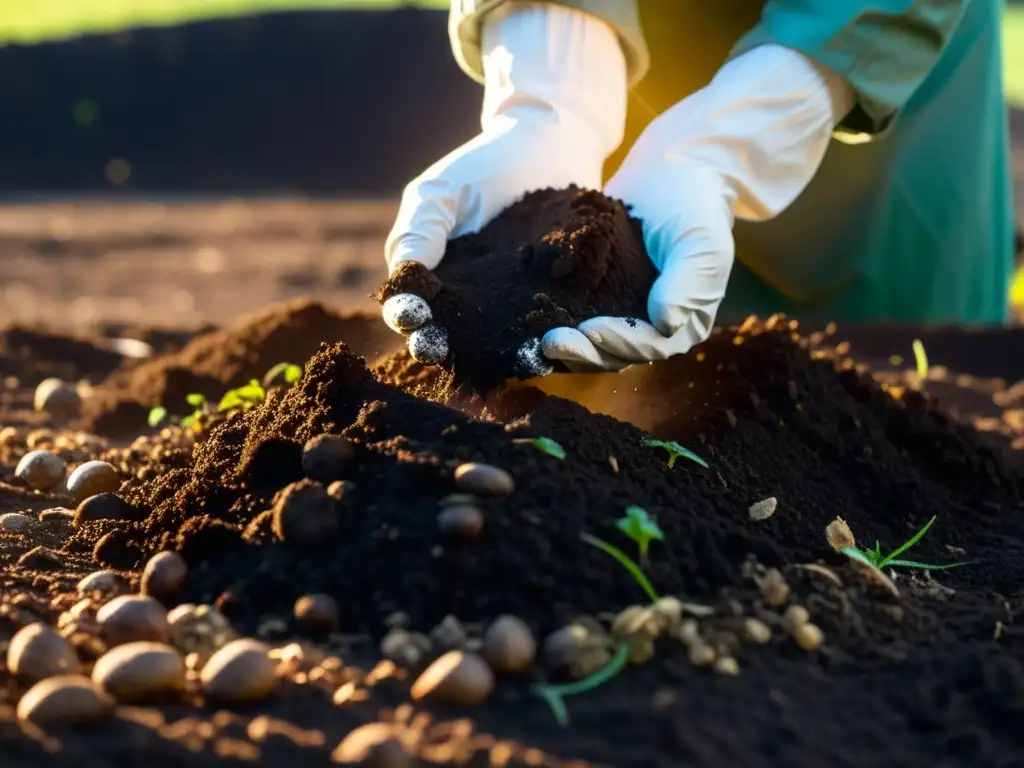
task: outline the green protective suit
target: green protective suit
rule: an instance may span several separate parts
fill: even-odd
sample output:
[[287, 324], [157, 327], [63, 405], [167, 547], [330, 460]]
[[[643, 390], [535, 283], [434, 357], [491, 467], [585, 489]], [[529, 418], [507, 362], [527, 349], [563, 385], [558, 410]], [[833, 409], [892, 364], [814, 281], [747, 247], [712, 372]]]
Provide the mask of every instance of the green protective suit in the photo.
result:
[[[750, 313], [786, 312], [808, 320], [1003, 323], [1008, 317], [1014, 240], [1007, 120], [1003, 96], [1000, 29], [1002, 0], [590, 0], [558, 0], [603, 19], [617, 31], [625, 52], [632, 86], [625, 142], [605, 168], [612, 173], [637, 135], [654, 116], [708, 83], [723, 62], [761, 44], [776, 43], [795, 49], [844, 77], [853, 89], [857, 106], [839, 127], [820, 171], [803, 194], [777, 218], [763, 223], [736, 222], [737, 260], [718, 319], [729, 322]], [[480, 32], [485, 14], [512, 0], [452, 0], [450, 35], [459, 66], [481, 81]]]

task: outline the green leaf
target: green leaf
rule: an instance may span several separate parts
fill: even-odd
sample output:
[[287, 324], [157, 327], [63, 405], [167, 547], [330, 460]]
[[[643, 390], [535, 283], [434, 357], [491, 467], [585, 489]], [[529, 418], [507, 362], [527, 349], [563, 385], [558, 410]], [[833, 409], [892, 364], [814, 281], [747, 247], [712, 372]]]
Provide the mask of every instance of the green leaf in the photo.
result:
[[969, 564], [969, 562], [960, 562], [949, 564], [937, 565], [920, 563], [915, 561], [899, 560], [887, 560], [887, 567], [901, 567], [925, 570], [945, 570], [963, 566]]
[[262, 383], [264, 387], [269, 387], [273, 382], [279, 378], [283, 378], [288, 384], [293, 384], [301, 378], [302, 374], [302, 368], [297, 365], [285, 362], [282, 362], [275, 365], [264, 375]]
[[239, 394], [237, 390], [231, 390], [225, 393], [218, 405], [218, 411], [225, 411], [244, 406], [244, 401]]
[[168, 414], [167, 409], [161, 406], [156, 406], [149, 411], [148, 418], [148, 423], [150, 427], [157, 427], [167, 418]]
[[286, 382], [290, 384], [294, 384], [301, 379], [303, 372], [300, 366], [291, 364], [285, 369], [285, 373], [284, 377]]
[[919, 541], [928, 531], [935, 521], [937, 516], [933, 516], [918, 532], [902, 545], [888, 555], [885, 559], [886, 563], [909, 549]]
[[250, 384], [240, 387], [234, 391], [240, 399], [246, 402], [254, 404], [265, 401], [265, 390], [258, 381], [253, 380]]
[[642, 444], [648, 447], [662, 448], [669, 452], [668, 467], [673, 468], [676, 461], [679, 457], [683, 457], [696, 463], [707, 469], [709, 467], [708, 463], [696, 454], [674, 441], [663, 441], [647, 436], [642, 439]]
[[191, 427], [197, 423], [200, 414], [196, 412], [183, 418], [180, 423], [181, 427], [186, 429]]
[[566, 459], [566, 453], [559, 443], [548, 437], [539, 437], [531, 441], [531, 444], [540, 451], [557, 459], [562, 460]]
[[658, 525], [642, 507], [632, 505], [626, 508], [626, 515], [617, 522], [617, 527], [638, 545], [642, 557], [646, 556], [650, 540], [664, 541], [664, 534]]
[[206, 405], [207, 401], [206, 397], [204, 395], [197, 393], [191, 393], [185, 396], [186, 402], [194, 408], [201, 408]]
[[645, 592], [652, 602], [657, 602], [660, 598], [641, 568], [626, 554], [616, 547], [584, 532], [580, 537], [585, 542], [607, 553], [623, 566], [633, 577]]

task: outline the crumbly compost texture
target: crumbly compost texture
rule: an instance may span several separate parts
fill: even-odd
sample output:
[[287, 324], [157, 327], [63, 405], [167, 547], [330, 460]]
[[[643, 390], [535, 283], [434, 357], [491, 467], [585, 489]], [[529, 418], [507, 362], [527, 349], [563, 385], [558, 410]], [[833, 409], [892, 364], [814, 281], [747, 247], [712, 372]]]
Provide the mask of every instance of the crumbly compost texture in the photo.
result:
[[457, 238], [450, 242], [442, 262], [433, 274], [416, 263], [403, 264], [377, 292], [381, 302], [398, 293], [412, 293], [428, 300], [436, 323], [448, 330], [450, 354], [444, 366], [451, 369], [457, 384], [468, 383], [476, 392], [485, 392], [511, 376], [530, 377], [518, 366], [517, 353], [525, 341], [539, 338], [555, 327], [574, 326], [586, 319], [604, 315], [647, 319], [647, 296], [657, 273], [644, 248], [640, 221], [631, 217], [625, 205], [598, 192], [572, 187], [537, 191], [505, 210], [478, 233]]
[[375, 357], [396, 344], [395, 337], [377, 320], [364, 314], [342, 314], [311, 300], [300, 300], [273, 306], [241, 319], [231, 327], [200, 335], [180, 350], [117, 371], [102, 382], [86, 403], [85, 428], [100, 434], [119, 436], [145, 429], [149, 409], [158, 405], [177, 415], [185, 415], [190, 408], [184, 400], [189, 393], [197, 393], [215, 401], [229, 388], [240, 386], [254, 378], [259, 379], [273, 366], [281, 362], [304, 364], [316, 351], [322, 342], [347, 340], [357, 354]]
[[[1024, 650], [1016, 619], [1024, 610], [1024, 475], [1010, 442], [1024, 436], [1019, 386], [988, 398], [989, 417], [1003, 425], [982, 439], [933, 403], [932, 389], [957, 394], [958, 379], [929, 379], [923, 395], [895, 376], [885, 385], [823, 340], [800, 336], [783, 318], [718, 331], [692, 354], [661, 364], [648, 395], [674, 404], [657, 435], [676, 440], [709, 462], [709, 469], [643, 445], [640, 430], [527, 387], [499, 391], [488, 422], [388, 386], [343, 344], [323, 345], [295, 388], [273, 391], [266, 403], [216, 426], [194, 452], [166, 446], [148, 456], [136, 448], [107, 458], [153, 479], [130, 479], [121, 493], [133, 512], [118, 519], [87, 522], [50, 540], [47, 552], [25, 552], [27, 538], [3, 533], [4, 553], [24, 553], [7, 578], [21, 611], [71, 589], [84, 568], [111, 567], [135, 573], [149, 554], [177, 547], [190, 562], [188, 585], [180, 600], [217, 603], [243, 632], [267, 630], [276, 642], [301, 631], [291, 620], [292, 603], [302, 594], [328, 593], [339, 602], [339, 632], [381, 638], [394, 611], [406, 613], [409, 627], [425, 631], [450, 614], [469, 626], [508, 612], [522, 618], [539, 637], [578, 615], [596, 615], [645, 601], [643, 593], [614, 560], [580, 540], [586, 532], [633, 551], [614, 523], [629, 504], [640, 505], [659, 522], [666, 539], [651, 543], [647, 573], [659, 592], [711, 606], [726, 617], [765, 609], [746, 570], [749, 559], [783, 569], [791, 589], [789, 602], [805, 606], [826, 637], [823, 651], [803, 652], [777, 624], [771, 644], [739, 651], [740, 676], [722, 677], [690, 663], [683, 648], [668, 642], [648, 664], [629, 668], [607, 685], [568, 701], [572, 724], [562, 729], [530, 689], [533, 673], [503, 682], [482, 708], [455, 714], [433, 710], [439, 739], [445, 717], [465, 718], [474, 733], [512, 740], [559, 759], [539, 764], [651, 768], [687, 765], [798, 766], [1016, 765], [1024, 761], [1024, 738], [1016, 726], [1024, 712]], [[824, 528], [837, 514], [845, 518], [861, 543], [896, 547], [936, 514], [935, 526], [910, 554], [923, 562], [970, 561], [970, 565], [928, 577], [901, 573], [899, 601], [869, 582], [825, 544]], [[516, 487], [508, 496], [478, 497], [484, 527], [476, 537], [453, 539], [438, 528], [440, 500], [456, 491], [454, 469], [465, 460], [490, 463], [511, 473]], [[345, 435], [355, 452], [340, 468], [341, 486], [327, 494], [303, 478], [302, 445], [323, 433]], [[281, 695], [260, 707], [296, 724], [337, 735], [336, 719], [354, 712], [308, 695]], [[141, 720], [116, 721], [72, 742], [118, 766], [118, 744]], [[263, 755], [270, 765], [327, 763], [325, 754], [293, 742]], [[162, 725], [132, 738], [174, 764]], [[523, 440], [543, 436], [559, 442], [567, 456], [560, 461]], [[779, 501], [774, 516], [751, 521], [748, 507], [772, 495]], [[2, 744], [20, 745], [28, 765], [34, 741], [0, 729]], [[394, 365], [388, 380], [423, 381], [415, 366]], [[46, 498], [26, 494], [10, 508], [40, 508]], [[827, 579], [798, 567], [815, 560], [834, 573]], [[408, 688], [391, 688], [396, 705]]]

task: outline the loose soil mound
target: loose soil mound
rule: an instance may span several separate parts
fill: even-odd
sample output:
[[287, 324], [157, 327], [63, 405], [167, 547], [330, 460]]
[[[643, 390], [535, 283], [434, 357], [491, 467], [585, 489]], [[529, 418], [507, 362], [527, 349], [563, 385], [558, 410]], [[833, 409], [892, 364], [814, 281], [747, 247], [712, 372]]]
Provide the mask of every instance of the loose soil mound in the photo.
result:
[[420, 296], [430, 302], [436, 323], [449, 330], [450, 357], [445, 366], [453, 371], [457, 383], [467, 382], [483, 393], [510, 376], [523, 374], [517, 365], [517, 353], [523, 343], [559, 326], [573, 326], [586, 319], [602, 315], [648, 318], [646, 300], [657, 273], [644, 251], [640, 221], [630, 217], [624, 205], [595, 191], [572, 188], [533, 192], [498, 216], [480, 232], [450, 241], [442, 264], [433, 273], [414, 263], [402, 265], [377, 293], [381, 303], [396, 293], [407, 292]]
[[187, 408], [185, 398], [188, 393], [199, 393], [211, 399], [218, 398], [226, 389], [242, 385], [252, 378], [261, 378], [269, 368], [280, 362], [304, 363], [323, 342], [346, 341], [357, 354], [375, 357], [395, 344], [395, 335], [382, 326], [377, 317], [363, 314], [340, 314], [316, 302], [303, 300], [275, 306], [242, 319], [232, 327], [200, 336], [176, 353], [164, 355], [115, 373], [101, 384], [87, 403], [85, 425], [90, 431], [107, 435], [136, 433], [146, 428], [146, 418], [151, 407], [161, 405], [176, 414]]
[[70, 380], [83, 378], [98, 381], [118, 368], [123, 363], [123, 357], [115, 351], [103, 348], [96, 339], [75, 338], [53, 333], [48, 330], [13, 324], [0, 328], [0, 376], [14, 376], [25, 386], [33, 386], [49, 375]]

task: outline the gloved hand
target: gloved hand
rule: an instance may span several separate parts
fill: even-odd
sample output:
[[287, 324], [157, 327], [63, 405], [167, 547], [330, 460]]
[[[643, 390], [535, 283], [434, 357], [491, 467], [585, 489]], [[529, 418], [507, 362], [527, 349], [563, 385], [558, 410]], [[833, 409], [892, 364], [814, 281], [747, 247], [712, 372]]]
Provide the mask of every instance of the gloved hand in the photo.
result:
[[642, 219], [646, 249], [660, 273], [648, 297], [648, 319], [599, 317], [584, 321], [576, 328], [556, 328], [541, 340], [544, 357], [561, 361], [573, 371], [617, 370], [639, 362], [658, 360], [685, 352], [708, 337], [726, 289], [734, 258], [733, 217], [755, 221], [769, 220], [787, 208], [807, 186], [821, 164], [835, 126], [853, 107], [853, 95], [846, 82], [790, 49], [769, 44], [752, 50], [725, 64], [709, 85], [680, 102], [653, 121], [633, 146], [620, 169], [605, 187], [605, 194], [631, 205], [633, 215]]
[[[448, 239], [476, 231], [531, 190], [577, 186], [599, 189], [604, 161], [622, 140], [625, 121], [627, 82], [625, 59], [613, 29], [591, 15], [551, 3], [509, 3], [488, 17], [483, 29], [482, 50], [485, 82], [480, 134], [424, 171], [405, 188], [396, 221], [384, 247], [390, 271], [403, 261], [418, 261], [433, 270], [441, 262]], [[446, 330], [433, 324], [427, 302], [409, 293], [390, 297], [382, 308], [384, 319], [392, 329], [407, 335], [411, 356], [424, 363], [439, 364], [448, 354]], [[551, 371], [540, 358], [539, 350], [532, 354], [537, 374]]]

